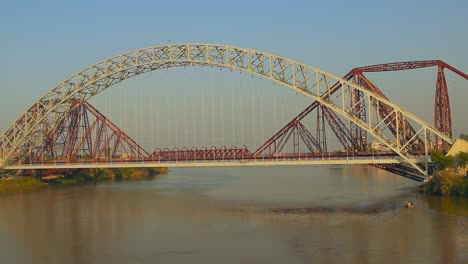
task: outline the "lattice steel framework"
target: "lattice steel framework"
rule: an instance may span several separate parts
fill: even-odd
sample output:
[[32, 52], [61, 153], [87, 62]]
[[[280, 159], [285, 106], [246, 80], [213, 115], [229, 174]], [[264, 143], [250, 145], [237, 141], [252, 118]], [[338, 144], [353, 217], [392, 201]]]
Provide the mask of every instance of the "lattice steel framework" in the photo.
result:
[[[425, 60], [423, 61], [412, 61], [389, 63], [359, 67], [352, 70], [353, 74], [360, 76], [365, 82], [368, 87], [383, 95], [363, 74], [365, 72], [380, 72], [393, 71], [410, 70], [437, 66], [437, 72], [434, 109], [434, 127], [451, 138], [452, 136], [452, 130], [451, 111], [448, 92], [448, 89], [445, 77], [444, 69], [447, 69], [467, 80], [468, 80], [468, 75], [448, 64], [440, 60]], [[444, 151], [447, 151], [450, 146], [450, 144], [436, 136], [433, 146], [437, 149]]]
[[[366, 89], [387, 99], [383, 92], [362, 73], [367, 72], [378, 72], [408, 70], [438, 66], [434, 112], [434, 122], [439, 130], [451, 137], [452, 133], [449, 98], [447, 86], [443, 69], [447, 68], [463, 78], [468, 79], [467, 75], [446, 63], [439, 60], [427, 60], [425, 61], [412, 61], [380, 64], [354, 68], [345, 75], [343, 79], [353, 82]], [[338, 139], [346, 151], [351, 150], [351, 154], [360, 153], [366, 150], [366, 140], [365, 131], [351, 122], [349, 130], [347, 129], [342, 121], [337, 117], [335, 113], [326, 108], [322, 107], [315, 101], [290, 121], [289, 123], [266, 142], [254, 153], [258, 154], [270, 149], [276, 147], [276, 142], [284, 133], [292, 128], [292, 124], [299, 122], [316, 109], [318, 117], [320, 114], [320, 108], [322, 108], [323, 116], [328, 122], [331, 129]], [[380, 114], [384, 119], [386, 115], [392, 117], [385, 120], [386, 125], [394, 136], [400, 139], [402, 145], [415, 136], [415, 130], [407, 120], [401, 119], [398, 125], [395, 118], [388, 107], [382, 106]], [[420, 177], [415, 175], [421, 172], [402, 165], [392, 164], [385, 165], [375, 165], [375, 166], [409, 178]], [[361, 114], [361, 110], [368, 107], [361, 99], [362, 92], [355, 94], [354, 99], [350, 102], [357, 105], [354, 113], [359, 119], [366, 120], [366, 116]], [[424, 153], [424, 141], [417, 135], [416, 143], [412, 145], [412, 153]], [[436, 136], [433, 148], [445, 151], [450, 147], [445, 140], [441, 142]], [[397, 126], [405, 128], [399, 131], [406, 131], [403, 135], [397, 136]], [[339, 90], [336, 84], [330, 92], [330, 95]], [[317, 139], [319, 137], [321, 129], [317, 128]], [[317, 118], [317, 127], [321, 122]]]
[[20, 156], [18, 154], [16, 158], [19, 163], [23, 160], [27, 163], [62, 162], [68, 163], [77, 162], [87, 162], [108, 161], [118, 159], [142, 160], [151, 155], [146, 151], [115, 124], [87, 102], [74, 101], [70, 106], [70, 110], [65, 117], [44, 136], [43, 141], [35, 146], [29, 145], [29, 149], [24, 148]]
[[194, 147], [190, 149], [186, 148], [178, 149], [179, 148], [170, 149], [166, 148], [161, 150], [160, 148], [154, 150], [151, 154], [150, 159], [154, 161], [185, 161], [208, 160], [226, 160], [245, 159], [249, 159], [253, 158], [253, 154], [245, 145], [239, 148], [234, 146], [229, 147], [223, 146], [219, 148], [213, 147], [208, 148], [204, 147], [198, 148], [200, 149]]
[[[312, 66], [278, 55], [262, 51], [225, 45], [184, 43], [155, 46], [128, 52], [101, 61], [77, 73], [63, 81], [40, 98], [19, 117], [0, 137], [0, 167], [7, 165], [11, 159], [26, 149], [33, 148], [68, 115], [71, 109], [70, 105], [77, 100], [83, 102], [117, 83], [140, 74], [164, 68], [187, 66], [208, 66], [223, 67], [246, 72], [257, 75], [283, 85], [315, 100], [325, 107], [344, 117], [383, 143], [400, 156], [403, 162], [407, 162], [422, 173], [427, 174], [426, 169], [411, 161], [412, 146], [418, 142], [418, 137], [423, 140], [425, 148], [424, 154], [427, 161], [429, 148], [429, 138], [436, 136], [449, 144], [453, 143], [452, 139], [414, 115], [385, 98], [356, 84]], [[386, 131], [386, 122], [390, 118], [398, 124], [406, 120], [415, 128], [415, 135], [402, 143], [399, 137], [407, 132], [397, 125], [396, 137]], [[360, 94], [359, 102], [365, 102], [369, 107], [363, 110], [358, 108], [359, 104], [351, 103], [356, 92]], [[391, 112], [385, 115], [380, 114], [384, 107]], [[355, 112], [366, 116], [366, 120], [357, 117]]]

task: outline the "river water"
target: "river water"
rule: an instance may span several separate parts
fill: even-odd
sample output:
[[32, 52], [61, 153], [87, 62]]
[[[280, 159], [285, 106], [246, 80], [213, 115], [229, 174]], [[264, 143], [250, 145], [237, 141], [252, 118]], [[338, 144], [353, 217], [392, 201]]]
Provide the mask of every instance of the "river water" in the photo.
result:
[[[99, 183], [95, 185], [67, 187], [52, 187], [37, 192], [0, 197], [0, 263], [312, 263], [468, 263], [468, 199], [449, 199], [415, 193], [416, 182], [365, 166], [343, 167], [310, 167], [199, 168], [173, 169], [168, 174], [142, 180]], [[414, 202], [416, 208], [408, 209], [403, 206], [406, 200]]]

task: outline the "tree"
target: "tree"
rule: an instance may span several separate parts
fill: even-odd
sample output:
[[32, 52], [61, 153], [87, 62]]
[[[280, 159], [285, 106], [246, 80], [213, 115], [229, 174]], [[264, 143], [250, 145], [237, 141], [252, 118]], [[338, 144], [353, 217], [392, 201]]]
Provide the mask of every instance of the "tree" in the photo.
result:
[[443, 170], [447, 168], [453, 167], [455, 163], [455, 158], [452, 156], [445, 156], [442, 152], [438, 151], [435, 151], [431, 153], [432, 162], [433, 161], [437, 170]]
[[463, 168], [467, 166], [468, 164], [468, 152], [459, 152], [457, 155], [457, 164], [459, 168]]

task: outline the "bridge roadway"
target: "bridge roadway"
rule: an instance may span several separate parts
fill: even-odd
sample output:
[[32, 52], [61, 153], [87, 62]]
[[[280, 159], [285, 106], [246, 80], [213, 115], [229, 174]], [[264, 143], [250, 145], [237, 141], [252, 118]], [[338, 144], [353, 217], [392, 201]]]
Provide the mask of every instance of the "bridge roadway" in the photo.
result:
[[[85, 162], [87, 161], [70, 163], [62, 162], [55, 162], [31, 164], [10, 164], [4, 168], [8, 170], [65, 169], [98, 168], [120, 168], [143, 167], [214, 167], [239, 166], [286, 166], [309, 165], [336, 165], [381, 164], [400, 164], [404, 161], [396, 154], [395, 156], [376, 156], [354, 157], [286, 157], [280, 156], [273, 158], [239, 159], [231, 159], [177, 160], [168, 161], [160, 160], [117, 160], [107, 161]], [[424, 157], [415, 157], [411, 160], [416, 163], [424, 163]]]

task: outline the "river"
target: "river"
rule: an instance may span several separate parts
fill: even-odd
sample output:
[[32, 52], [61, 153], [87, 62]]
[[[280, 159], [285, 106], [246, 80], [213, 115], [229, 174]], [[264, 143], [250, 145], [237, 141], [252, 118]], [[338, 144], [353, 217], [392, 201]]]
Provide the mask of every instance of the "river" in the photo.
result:
[[[468, 199], [451, 199], [415, 193], [416, 182], [369, 167], [361, 166], [305, 167], [192, 168], [171, 170], [168, 174], [142, 180], [111, 182], [69, 187], [51, 187], [35, 192], [0, 197], [0, 263], [313, 263], [468, 263]], [[409, 210], [403, 206], [406, 200], [414, 202], [415, 207]]]

